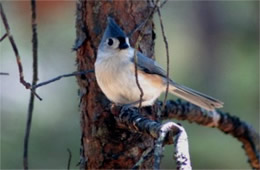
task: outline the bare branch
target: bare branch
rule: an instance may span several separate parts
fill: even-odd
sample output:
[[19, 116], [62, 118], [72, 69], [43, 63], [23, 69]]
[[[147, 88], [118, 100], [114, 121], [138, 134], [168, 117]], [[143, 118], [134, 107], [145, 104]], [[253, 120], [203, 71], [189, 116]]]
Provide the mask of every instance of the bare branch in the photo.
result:
[[[185, 130], [180, 126], [172, 122], [170, 122], [163, 124], [157, 122], [144, 117], [139, 113], [139, 111], [133, 108], [125, 108], [123, 107], [119, 113], [117, 109], [112, 108], [111, 112], [115, 115], [115, 119], [121, 124], [123, 123], [129, 131], [147, 134], [156, 139], [157, 138], [154, 150], [154, 169], [160, 169], [161, 156], [163, 151], [163, 144], [172, 144], [174, 140], [173, 141], [174, 136], [178, 135], [175, 141], [176, 142], [176, 154], [175, 154], [177, 166], [181, 169], [186, 168], [191, 170], [190, 158], [188, 150], [188, 145], [187, 136]], [[151, 150], [148, 149], [143, 155], [133, 168], [135, 169], [139, 167], [144, 160], [150, 155]]]
[[75, 72], [71, 73], [62, 75], [56, 77], [44, 82], [42, 82], [31, 87], [32, 89], [36, 89], [37, 88], [48, 84], [61, 79], [62, 78], [68, 77], [81, 75], [89, 73], [93, 73], [95, 71], [93, 70], [89, 70], [85, 71]]
[[[118, 122], [122, 124], [122, 123], [126, 125], [126, 126], [129, 130], [134, 132], [145, 133], [151, 136], [156, 139], [159, 137], [159, 133], [161, 126], [161, 124], [157, 122], [144, 117], [141, 115], [138, 109], [126, 107], [123, 107], [119, 112], [115, 109], [116, 110], [111, 110]], [[173, 143], [173, 141], [171, 141], [167, 143]]]
[[[37, 33], [36, 14], [36, 2], [35, 0], [31, 0], [32, 21], [32, 26], [31, 24], [32, 30], [32, 46], [33, 64], [33, 71], [32, 86], [33, 86], [37, 83], [38, 77], [38, 42]], [[33, 113], [34, 102], [34, 98], [35, 94], [36, 94], [35, 89], [31, 89], [31, 93], [29, 102], [27, 120], [25, 133], [24, 142], [24, 148], [23, 161], [24, 169], [28, 169], [29, 168], [28, 163], [28, 153], [29, 141], [31, 126], [32, 119]]]
[[[21, 61], [21, 60], [18, 49], [15, 42], [13, 37], [10, 32], [10, 28], [8, 22], [8, 21], [4, 12], [1, 2], [0, 3], [0, 13], [2, 21], [4, 25], [6, 32], [7, 37], [8, 35], [9, 40], [14, 52], [16, 57], [16, 61], [18, 66], [20, 81], [21, 84], [25, 86], [26, 89], [30, 89], [31, 86], [30, 83], [26, 82], [24, 79], [23, 71], [23, 67]], [[39, 95], [35, 94], [37, 93], [31, 90], [31, 94], [32, 92], [39, 100], [43, 100], [39, 97]]]
[[[260, 169], [260, 164], [259, 160], [260, 156], [260, 137], [258, 133], [249, 125], [245, 122], [240, 120], [239, 118], [220, 111], [208, 111], [191, 104], [187, 102], [182, 102], [181, 100], [175, 101], [170, 100], [166, 104], [165, 110], [162, 113], [162, 119], [167, 119], [172, 118], [180, 120], [187, 120], [192, 123], [194, 122], [200, 125], [211, 127], [215, 127], [225, 133], [233, 136], [239, 140], [243, 144], [243, 148], [248, 156], [249, 162], [252, 168], [256, 169]], [[127, 109], [129, 110], [124, 110], [119, 114], [112, 110], [112, 114], [119, 116], [119, 121], [124, 123], [128, 129], [134, 132], [138, 132], [147, 133], [158, 140], [158, 133], [160, 129], [160, 123], [152, 121], [147, 118], [142, 117], [137, 110], [131, 109], [133, 110]], [[169, 138], [165, 139], [165, 143], [170, 144], [174, 142]], [[161, 102], [155, 106], [160, 106], [156, 109], [161, 109], [162, 105], [162, 102]], [[178, 140], [185, 140], [183, 137]], [[175, 160], [178, 162], [178, 155]], [[179, 145], [175, 147], [178, 149]]]
[[255, 169], [260, 169], [260, 137], [258, 133], [249, 125], [245, 122], [240, 120], [237, 116], [232, 116], [228, 113], [225, 113], [219, 110], [215, 111], [208, 111], [191, 104], [187, 102], [183, 102], [179, 99], [177, 102], [173, 101], [168, 101], [166, 105], [166, 109], [162, 113], [162, 118], [167, 119], [172, 118], [180, 120], [187, 120], [192, 123], [194, 122], [200, 125], [211, 127], [215, 127], [225, 133], [233, 136], [239, 140], [242, 144], [245, 151], [248, 157], [251, 167]]

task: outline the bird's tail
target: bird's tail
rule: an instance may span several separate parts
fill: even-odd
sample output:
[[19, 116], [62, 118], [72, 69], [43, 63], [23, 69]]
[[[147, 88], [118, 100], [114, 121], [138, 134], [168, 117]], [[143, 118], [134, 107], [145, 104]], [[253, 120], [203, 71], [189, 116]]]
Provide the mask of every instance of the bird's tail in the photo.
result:
[[223, 105], [224, 103], [218, 100], [204, 94], [198, 92], [187, 87], [181, 85], [174, 82], [171, 82], [169, 88], [169, 92], [170, 92], [178, 97], [182, 98], [182, 99], [186, 100], [191, 103], [210, 111], [215, 109], [223, 107]]

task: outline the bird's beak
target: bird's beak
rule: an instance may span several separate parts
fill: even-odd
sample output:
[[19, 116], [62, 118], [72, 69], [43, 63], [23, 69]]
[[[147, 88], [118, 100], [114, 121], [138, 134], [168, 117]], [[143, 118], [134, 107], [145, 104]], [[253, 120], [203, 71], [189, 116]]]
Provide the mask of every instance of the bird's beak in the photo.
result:
[[120, 43], [119, 45], [119, 49], [126, 49], [130, 46], [126, 43]]

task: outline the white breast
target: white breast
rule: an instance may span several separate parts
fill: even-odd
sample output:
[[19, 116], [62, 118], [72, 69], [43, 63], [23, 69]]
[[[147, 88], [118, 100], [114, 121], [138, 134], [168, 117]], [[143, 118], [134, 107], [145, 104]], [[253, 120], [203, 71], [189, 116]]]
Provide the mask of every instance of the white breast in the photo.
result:
[[[95, 63], [95, 71], [96, 77], [98, 84], [105, 95], [112, 101], [119, 104], [130, 104], [139, 101], [140, 97], [140, 91], [137, 86], [135, 77], [134, 72], [134, 66], [130, 59], [134, 52], [133, 50], [125, 50], [123, 54], [118, 54], [121, 56], [102, 57], [102, 55], [107, 55], [107, 53], [105, 54], [101, 51], [98, 52], [98, 57]], [[146, 100], [141, 104], [144, 106], [148, 105], [152, 105], [154, 101], [161, 93], [162, 89], [155, 87], [140, 74], [138, 77], [139, 81], [144, 93], [143, 99]]]

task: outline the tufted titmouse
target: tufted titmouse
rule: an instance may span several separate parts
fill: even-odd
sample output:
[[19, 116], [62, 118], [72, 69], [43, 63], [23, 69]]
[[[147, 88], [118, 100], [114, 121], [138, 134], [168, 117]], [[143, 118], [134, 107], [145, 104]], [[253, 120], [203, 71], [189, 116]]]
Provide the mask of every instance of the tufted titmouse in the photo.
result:
[[[111, 17], [108, 17], [108, 23], [98, 48], [97, 57], [95, 64], [95, 73], [98, 84], [105, 95], [113, 102], [117, 104], [128, 104], [137, 106], [140, 99], [140, 95], [141, 93], [136, 82], [134, 62], [134, 51], [135, 49], [130, 46], [128, 38], [124, 32], [115, 22]], [[144, 94], [142, 102], [142, 106], [148, 106], [153, 104], [155, 100], [159, 97], [161, 93], [166, 91], [167, 80], [166, 73], [155, 61], [145, 56], [141, 52], [136, 52], [137, 57], [138, 77], [139, 82]], [[169, 80], [169, 92], [207, 110], [214, 110], [215, 108], [219, 108], [223, 106], [223, 102], [176, 83], [172, 80]]]

